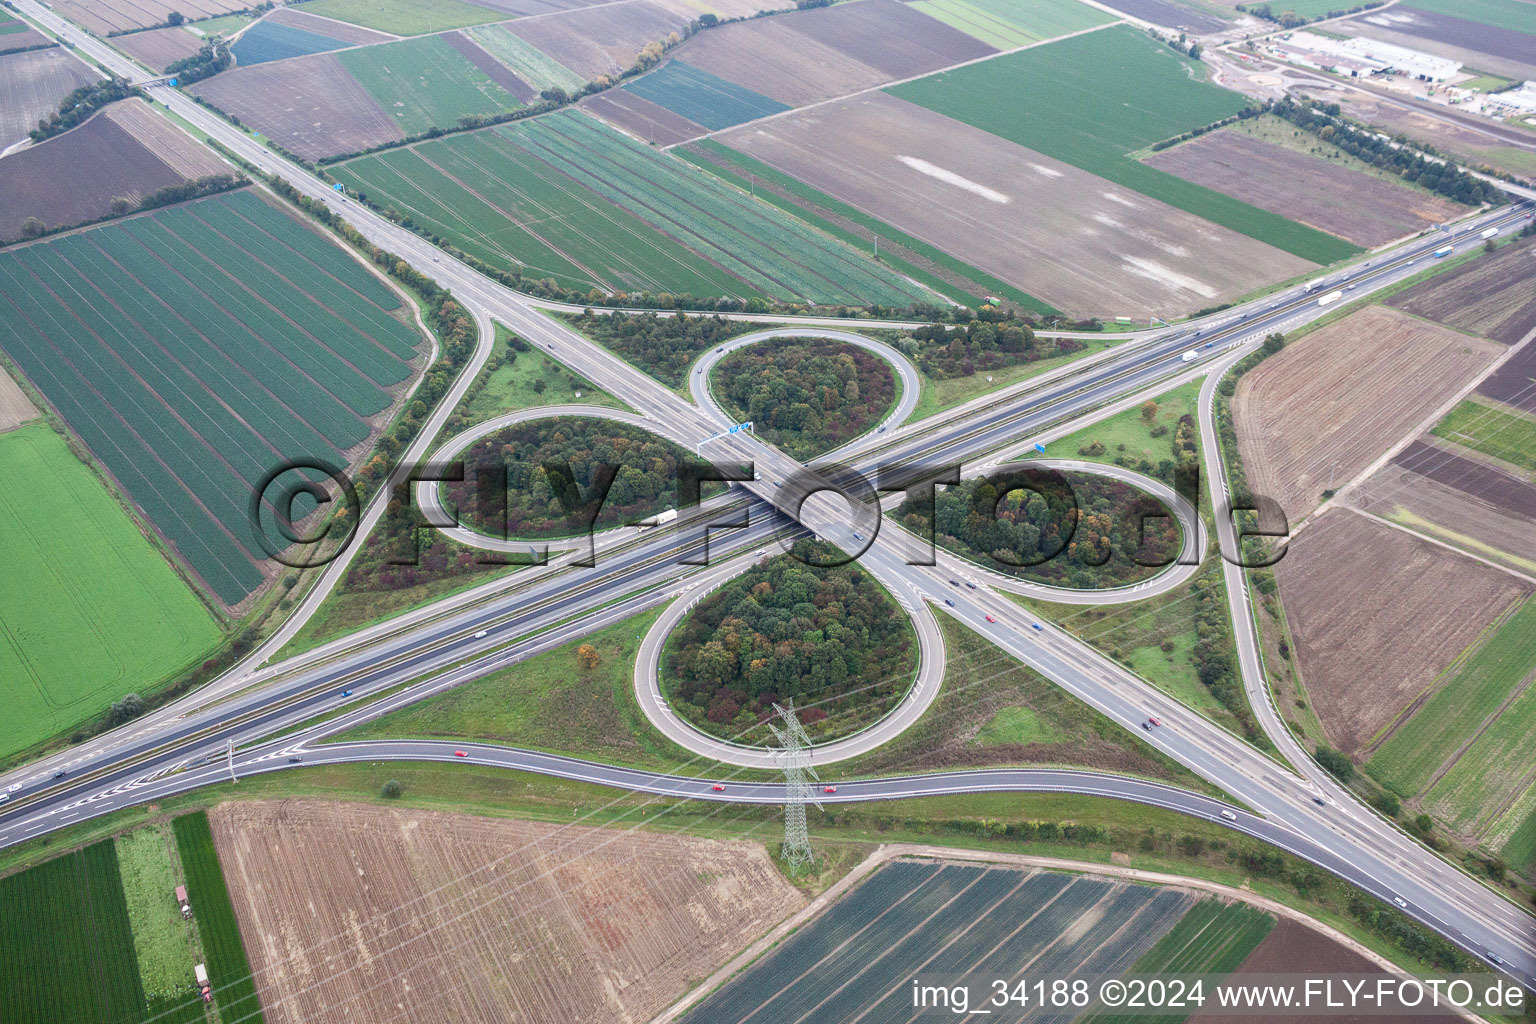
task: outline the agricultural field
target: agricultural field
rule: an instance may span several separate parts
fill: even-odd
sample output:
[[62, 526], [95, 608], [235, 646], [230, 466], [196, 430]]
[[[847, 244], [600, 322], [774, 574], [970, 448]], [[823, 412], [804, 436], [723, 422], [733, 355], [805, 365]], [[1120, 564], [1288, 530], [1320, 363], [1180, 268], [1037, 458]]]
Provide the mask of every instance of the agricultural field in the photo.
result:
[[[1500, 765], [1496, 757], [1480, 756], [1478, 745], [1489, 741], [1495, 746], [1509, 743], [1509, 736], [1500, 736], [1511, 722], [1530, 733], [1530, 719], [1519, 705], [1529, 677], [1536, 669], [1536, 601], [1528, 600], [1480, 641], [1480, 645], [1448, 674], [1409, 719], [1396, 728], [1367, 765], [1372, 776], [1405, 798], [1421, 794], [1443, 776], [1447, 768], [1479, 774], [1497, 766], [1511, 784], [1524, 781], [1525, 772]], [[1462, 750], [1469, 740], [1475, 740], [1470, 748]], [[1493, 728], [1483, 732], [1491, 719]], [[1466, 808], [1476, 809], [1478, 801]]]
[[507, 25], [510, 32], [587, 81], [606, 76], [614, 78], [634, 65], [641, 50], [649, 44], [667, 39], [672, 33], [679, 32], [696, 16], [696, 12], [682, 10], [647, 0], [632, 0], [626, 3], [576, 9], [552, 17], [515, 20]]
[[418, 135], [434, 127], [454, 127], [464, 116], [492, 116], [517, 109], [522, 104], [440, 35], [343, 51], [337, 58], [406, 136]]
[[390, 112], [386, 112], [340, 62], [338, 54], [315, 55], [229, 71], [193, 84], [190, 91], [216, 108], [241, 120], [304, 159], [315, 160], [341, 153], [358, 152], [406, 137]]
[[264, 18], [242, 33], [231, 49], [238, 66], [246, 67], [262, 63], [335, 50], [346, 46], [346, 42], [310, 30], [282, 24]]
[[[264, 1024], [263, 1009], [245, 946], [208, 812], [200, 811], [173, 819], [172, 826], [178, 854], [190, 898], [196, 901], [195, 918], [210, 980], [217, 995], [220, 1020]], [[236, 891], [243, 900], [251, 895], [248, 882], [241, 874], [235, 873]], [[282, 856], [284, 851], [273, 844], [264, 844], [273, 855]]]
[[569, 286], [745, 297], [762, 293], [788, 301], [879, 303], [901, 306], [932, 297], [863, 255], [761, 203], [576, 111], [537, 119], [338, 164], [335, 176], [381, 204], [392, 205], [472, 254], [500, 266], [517, 266], [526, 277], [551, 277]]
[[1052, 0], [1042, 3], [1025, 0], [916, 0], [911, 7], [1000, 50], [1009, 50], [1115, 21], [1112, 15], [1074, 0]]
[[164, 210], [0, 256], [0, 343], [149, 520], [223, 604], [238, 605], [261, 583], [269, 566], [252, 534], [247, 507], [254, 486], [286, 457], [324, 458], [342, 467], [356, 460], [415, 363], [421, 338], [395, 292], [316, 233], [247, 192]]
[[[700, 839], [648, 831], [606, 829], [315, 801], [223, 804], [208, 812], [257, 975], [266, 1018], [272, 1024], [386, 1020], [396, 1015], [489, 1024], [518, 1019], [608, 1024], [649, 1019], [746, 945], [804, 904], [804, 897], [784, 879], [761, 844]], [[337, 970], [363, 961], [371, 970]], [[310, 950], [306, 957], [291, 957], [294, 948]]]
[[1175, 925], [1196, 900], [1184, 892], [1083, 877], [1008, 868], [896, 861], [882, 868], [700, 1004], [692, 1013], [714, 1024], [737, 1024], [750, 1018], [789, 1021], [811, 1018], [821, 1024], [846, 1024], [857, 1019], [905, 1019], [912, 1011], [908, 981], [916, 964], [930, 976], [1008, 976], [1024, 963], [1043, 973], [1120, 973], [1132, 964]]
[[[993, 275], [987, 274], [922, 240], [905, 233], [766, 164], [709, 138], [673, 150], [675, 154], [716, 176], [759, 197], [812, 226], [860, 248], [878, 243], [881, 260], [898, 272], [974, 309], [984, 303], [986, 296], [999, 297], [1023, 310], [1047, 316], [1060, 311]], [[915, 417], [925, 408], [921, 402]]]
[[706, 132], [704, 127], [626, 89], [615, 89], [588, 96], [581, 101], [581, 107], [590, 113], [653, 146], [666, 147], [697, 138]]
[[51, 40], [4, 10], [0, 10], [0, 54], [51, 44]]
[[[113, 213], [113, 199], [120, 196], [135, 205], [157, 190], [209, 175], [233, 173], [214, 153], [151, 111], [146, 103], [131, 98], [112, 105], [71, 131], [0, 160], [0, 242], [19, 239], [25, 220], [35, 218], [51, 230], [98, 219]], [[60, 190], [58, 182], [67, 178], [72, 187]]]
[[462, 33], [536, 90], [561, 89], [569, 93], [577, 92], [586, 82], [581, 75], [569, 69], [514, 33], [504, 24], [493, 24], [466, 29]]
[[537, 98], [538, 92], [461, 31], [445, 33], [443, 39], [476, 69], [489, 78], [492, 83], [511, 96], [521, 105]]
[[349, 23], [399, 36], [414, 36], [501, 20], [500, 15], [489, 7], [466, 3], [461, 0], [310, 0], [301, 8], [305, 13]]
[[101, 77], [87, 65], [62, 48], [54, 47], [0, 55], [0, 96], [5, 97], [5, 103], [0, 105], [0, 151], [27, 138], [40, 119], [55, 112], [63, 99], [76, 88], [96, 81]]
[[140, 980], [152, 1014], [174, 1008], [189, 1000], [198, 1010], [195, 1018], [201, 1020], [200, 997], [194, 982], [192, 965], [203, 962], [192, 923], [182, 917], [172, 895], [178, 883], [179, 857], [173, 862], [175, 844], [167, 828], [156, 823], [116, 837], [115, 844], [128, 916], [131, 925]]
[[[1360, 251], [1345, 241], [1145, 165], [1129, 155], [1154, 143], [1238, 113], [1249, 102], [1243, 97], [1202, 80], [1203, 65], [1186, 59], [1131, 26], [1112, 27], [1003, 56], [890, 88], [892, 94], [1004, 138], [1316, 264], [1329, 264]], [[997, 104], [999, 95], [1021, 97], [1020, 103]]]
[[243, 9], [248, 5], [247, 0], [59, 0], [51, 5], [62, 16], [99, 36], [106, 36], [115, 31], [144, 28], [165, 24], [171, 12], [178, 12], [191, 22]]
[[640, 77], [623, 86], [623, 90], [651, 102], [712, 131], [718, 130], [789, 109], [786, 105], [775, 101], [678, 60], [671, 60], [655, 71]]
[[1386, 42], [1462, 61], [1466, 65], [1518, 80], [1536, 77], [1536, 15], [1523, 0], [1410, 0], [1379, 11], [1371, 11], [1329, 27], [1347, 35], [1363, 35]]
[[747, 89], [793, 107], [852, 93], [989, 55], [996, 48], [924, 15], [913, 6], [892, 0], [862, 0], [858, 3], [816, 8], [774, 18], [749, 20], [699, 33], [676, 52], [678, 58]]
[[1329, 160], [1269, 142], [1234, 127], [1213, 132], [1147, 156], [1146, 164], [1369, 249], [1454, 219], [1467, 209], [1424, 190], [1416, 190], [1398, 181], [1372, 177]]
[[1377, 459], [1439, 404], [1452, 396], [1501, 352], [1498, 346], [1379, 306], [1368, 306], [1302, 337], [1240, 379], [1233, 403], [1234, 419], [1251, 490], [1275, 498], [1293, 522], [1316, 508], [1329, 486], [1341, 487]]
[[[1230, 7], [1241, 0], [1211, 0], [1207, 5], [1189, 0], [1109, 0], [1105, 5], [1132, 17], [1170, 28], [1185, 30], [1197, 34], [1221, 31], [1229, 26], [1219, 11], [1219, 7]], [[1292, 0], [1286, 4], [1286, 10], [1300, 10], [1313, 3], [1336, 2], [1336, 0]]]
[[1390, 306], [1505, 344], [1516, 344], [1536, 328], [1536, 238], [1511, 244], [1428, 279], [1387, 299]]
[[[129, 692], [149, 693], [163, 680], [204, 655], [221, 637], [213, 618], [101, 484], [46, 422], [34, 422], [0, 435], [0, 550], [10, 571], [36, 585], [0, 588], [0, 633], [10, 639], [0, 647], [0, 678], [7, 680], [7, 713], [0, 722], [0, 758], [16, 753], [96, 716]], [[17, 391], [3, 404], [19, 413], [15, 398], [26, 399]], [[81, 643], [82, 630], [93, 639]]]
[[0, 948], [6, 952], [0, 960], [0, 1005], [4, 1005], [7, 1024], [57, 1024], [64, 1021], [99, 1021], [108, 1024], [138, 1024], [146, 1007], [140, 983], [133, 938], [113, 841], [105, 840], [0, 880]]
[[1493, 466], [1417, 440], [1362, 485], [1345, 494], [1353, 505], [1473, 554], [1536, 576], [1536, 553], [1531, 550], [1530, 538], [1536, 535], [1536, 487]]
[[38, 417], [40, 413], [20, 387], [4, 368], [0, 366], [0, 432], [7, 432]]
[[[1243, 976], [1284, 974], [1311, 975], [1342, 973], [1353, 975], [1387, 975], [1377, 962], [1307, 925], [1290, 918], [1281, 918], [1250, 955], [1233, 969], [1240, 982]], [[1454, 1022], [1464, 1019], [1449, 1010], [1426, 1012], [1424, 1006], [1414, 1010], [1404, 1009], [1402, 1016], [1428, 1022]], [[1199, 1014], [1200, 1024], [1255, 1024], [1254, 1015], [1223, 1014], [1213, 1011]], [[1374, 1015], [1330, 1015], [1329, 1020], [1335, 1024], [1368, 1024], [1382, 1018]], [[1129, 1018], [1115, 1018], [1118, 1024], [1133, 1024]], [[1168, 1021], [1166, 1016], [1154, 1020]]]
[[1350, 755], [1366, 755], [1379, 738], [1491, 624], [1531, 590], [1513, 576], [1350, 511], [1340, 508], [1323, 516], [1292, 539], [1275, 571], [1295, 645], [1295, 656], [1308, 697], [1333, 746]]
[[723, 133], [717, 141], [1021, 290], [1068, 313], [1169, 317], [1246, 293], [1271, 280], [1303, 272], [1312, 264], [1081, 170], [1073, 165], [885, 93], [875, 92]]
[[390, 41], [393, 37], [387, 34], [307, 12], [310, 4], [303, 7], [279, 7], [268, 12], [263, 20], [268, 23], [298, 29], [340, 41], [348, 45], [365, 45]]
[[196, 54], [204, 43], [202, 39], [182, 27], [156, 29], [134, 33], [114, 38], [113, 44], [127, 54], [156, 71], [163, 71], [168, 65]]
[[1536, 418], [1517, 414], [1495, 404], [1465, 399], [1449, 412], [1431, 431], [1433, 435], [1536, 475]]

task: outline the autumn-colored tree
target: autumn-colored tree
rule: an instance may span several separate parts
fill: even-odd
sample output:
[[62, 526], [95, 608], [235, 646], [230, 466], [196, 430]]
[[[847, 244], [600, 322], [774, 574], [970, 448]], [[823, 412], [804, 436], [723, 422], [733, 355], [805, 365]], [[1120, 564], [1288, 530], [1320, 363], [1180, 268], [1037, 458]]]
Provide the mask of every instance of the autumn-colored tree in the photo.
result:
[[576, 658], [579, 667], [582, 671], [590, 672], [596, 669], [600, 662], [600, 656], [594, 647], [589, 644], [583, 644], [578, 647]]
[[1149, 424], [1153, 423], [1158, 415], [1159, 407], [1155, 401], [1149, 400], [1140, 407], [1140, 411], [1143, 421]]

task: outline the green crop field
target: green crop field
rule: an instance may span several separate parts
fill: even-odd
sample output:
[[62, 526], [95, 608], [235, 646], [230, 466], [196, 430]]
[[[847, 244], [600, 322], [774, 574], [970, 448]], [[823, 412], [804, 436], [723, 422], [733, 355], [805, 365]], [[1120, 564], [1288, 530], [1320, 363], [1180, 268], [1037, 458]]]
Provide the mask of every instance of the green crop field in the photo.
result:
[[1520, 798], [1507, 811], [1493, 831], [1490, 844], [1515, 871], [1528, 876], [1536, 872], [1536, 784], [1531, 784]]
[[248, 521], [250, 497], [267, 474], [288, 458], [318, 458], [345, 467], [345, 451], [367, 438], [370, 418], [391, 404], [390, 388], [407, 378], [420, 336], [398, 313], [400, 301], [387, 287], [317, 234], [245, 191], [169, 209], [0, 255], [0, 344], [219, 599], [235, 605], [263, 580], [256, 561], [264, 556]]
[[570, 287], [748, 297], [765, 294], [784, 299], [902, 305], [932, 296], [844, 245], [739, 192], [578, 113], [570, 112], [348, 161], [334, 168], [337, 178], [374, 201], [394, 207], [480, 259]]
[[174, 818], [173, 828], [190, 898], [195, 905], [196, 919], [205, 954], [207, 967], [221, 1019], [249, 1024], [263, 1024], [264, 1018], [258, 1001], [254, 982], [205, 811]]
[[1130, 26], [1117, 26], [977, 63], [887, 89], [892, 94], [957, 119], [1314, 262], [1326, 265], [1361, 251], [1345, 241], [1143, 164], [1128, 155], [1161, 140], [1233, 115], [1249, 104], [1245, 97], [1203, 81], [1203, 68]]
[[668, 155], [656, 151], [588, 117], [575, 113], [564, 113], [496, 131], [605, 198], [669, 232], [704, 257], [748, 282], [750, 286], [777, 298], [810, 300], [814, 302], [899, 305], [931, 299], [931, 295], [836, 241]]
[[172, 896], [177, 882], [171, 859], [170, 837], [162, 825], [149, 825], [116, 838], [118, 860], [142, 988], [150, 1004], [178, 1003], [189, 999], [200, 1002], [191, 966], [199, 962], [192, 939], [192, 925], [183, 919]]
[[[1367, 767], [1373, 777], [1405, 798], [1421, 793], [1437, 769], [1507, 700], [1517, 685], [1536, 669], [1536, 598], [1530, 599], [1404, 723], [1369, 761]], [[1517, 721], [1516, 706], [1511, 705], [1489, 731], [1499, 730], [1504, 720]], [[1525, 721], [1528, 730], [1533, 721]]]
[[497, 21], [506, 16], [493, 10], [456, 0], [313, 0], [303, 7], [305, 12], [355, 24], [402, 36], [411, 36]]
[[1432, 430], [1435, 435], [1510, 463], [1529, 472], [1536, 472], [1536, 421], [1492, 405], [1465, 399], [1449, 412]]
[[786, 105], [678, 60], [672, 60], [659, 69], [632, 81], [622, 88], [711, 130], [718, 130], [789, 109]]
[[502, 25], [492, 24], [465, 30], [465, 34], [537, 90], [560, 88], [571, 94], [577, 91], [585, 84], [584, 76], [566, 67]]
[[1493, 28], [1532, 35], [1536, 35], [1536, 13], [1531, 4], [1522, 0], [1405, 0], [1402, 6], [1473, 21]]
[[1115, 21], [1115, 16], [1074, 0], [917, 0], [912, 6], [960, 31], [1002, 50], [1011, 49]]
[[9, 581], [0, 591], [0, 678], [6, 680], [6, 713], [0, 725], [0, 756], [11, 755], [92, 717], [129, 692], [147, 691], [213, 646], [221, 635], [209, 612], [148, 541], [96, 477], [71, 453], [66, 442], [43, 421], [0, 435], [0, 553]]
[[520, 108], [521, 103], [439, 36], [429, 36], [392, 43], [344, 50], [336, 57], [407, 136], [418, 135], [435, 127], [455, 127], [463, 116], [492, 116]]
[[1433, 815], [1460, 832], [1479, 832], [1530, 784], [1532, 767], [1536, 765], [1536, 685], [1531, 685], [1531, 673], [1536, 673], [1536, 661], [1532, 661], [1523, 682], [1525, 687], [1461, 755], [1447, 772], [1427, 793], [1423, 802]]
[[[820, 1024], [845, 1024], [854, 1020], [906, 1020], [913, 1012], [909, 982], [914, 963], [928, 976], [1009, 977], [1023, 964], [1043, 976], [1075, 971], [1094, 972], [1135, 960], [1163, 936], [1195, 901], [1185, 893], [1089, 878], [997, 868], [897, 862], [885, 866], [699, 1005], [696, 1015], [715, 1024], [735, 1024], [746, 1019], [797, 1020], [808, 1015]], [[981, 994], [973, 993], [972, 1007], [980, 1005]]]
[[113, 841], [106, 840], [0, 880], [0, 1018], [8, 1024], [60, 1024], [80, 1022], [103, 1024], [138, 1024], [146, 1009]]

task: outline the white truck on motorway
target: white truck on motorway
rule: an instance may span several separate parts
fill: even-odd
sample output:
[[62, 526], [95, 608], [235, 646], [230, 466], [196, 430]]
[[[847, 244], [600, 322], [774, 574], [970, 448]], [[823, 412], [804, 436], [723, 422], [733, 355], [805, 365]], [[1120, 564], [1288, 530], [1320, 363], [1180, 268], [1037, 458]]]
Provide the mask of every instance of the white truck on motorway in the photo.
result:
[[1343, 295], [1343, 290], [1336, 290], [1319, 298], [1316, 303], [1320, 306], [1327, 306], [1342, 299]]
[[1496, 227], [1489, 227], [1479, 234], [1479, 239], [1488, 239], [1497, 235], [1499, 229]]
[[661, 526], [676, 520], [678, 516], [677, 509], [668, 509], [653, 517], [638, 521], [634, 525], [642, 531]]
[[1198, 350], [1189, 350], [1182, 354], [1181, 360], [1186, 363], [1191, 362], [1197, 358], [1199, 354]]

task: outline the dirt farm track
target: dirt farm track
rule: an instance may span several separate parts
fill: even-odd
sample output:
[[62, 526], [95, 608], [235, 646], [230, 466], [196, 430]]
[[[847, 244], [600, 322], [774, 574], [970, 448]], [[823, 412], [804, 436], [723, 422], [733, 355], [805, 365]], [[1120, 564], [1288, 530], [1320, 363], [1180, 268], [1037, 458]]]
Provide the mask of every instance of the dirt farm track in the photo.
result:
[[462, 1024], [577, 1022], [597, 1024], [648, 1020], [758, 936], [804, 905], [804, 898], [781, 875], [762, 846], [619, 830], [468, 817], [418, 810], [309, 801], [222, 804], [208, 813], [268, 1023], [323, 1024], [357, 1021], [449, 1020]]

